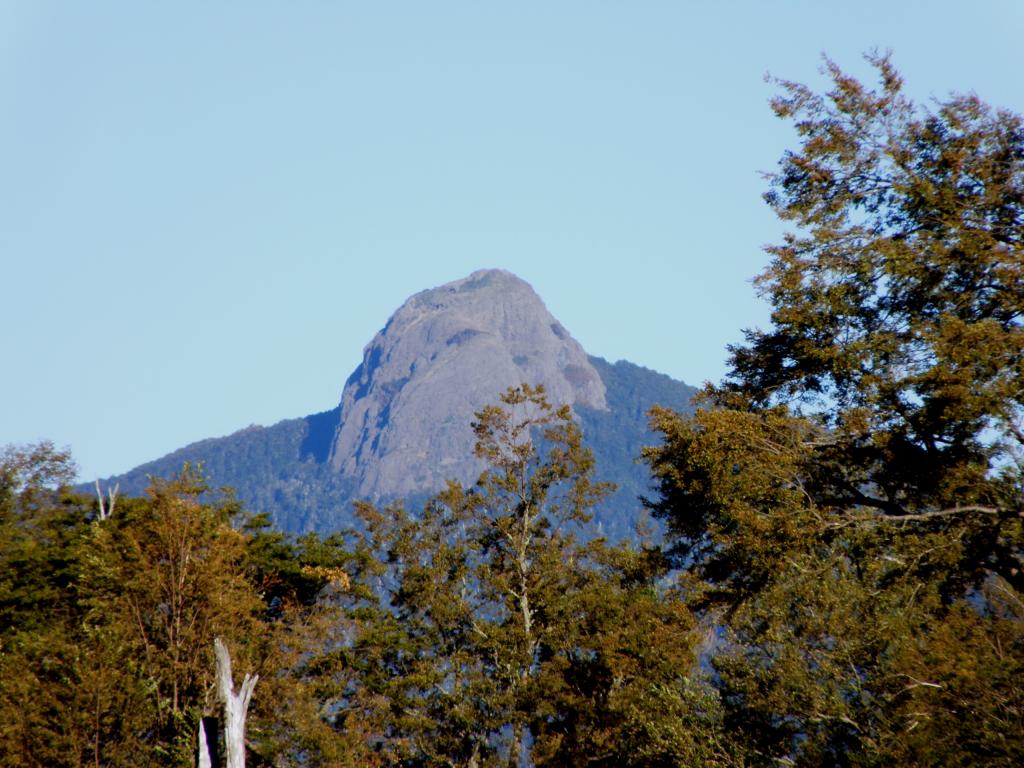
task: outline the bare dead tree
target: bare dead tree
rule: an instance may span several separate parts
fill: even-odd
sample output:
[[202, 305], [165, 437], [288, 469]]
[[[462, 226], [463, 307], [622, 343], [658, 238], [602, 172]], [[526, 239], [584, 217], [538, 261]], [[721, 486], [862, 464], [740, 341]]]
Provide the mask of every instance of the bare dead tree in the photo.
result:
[[245, 768], [245, 722], [251, 697], [259, 676], [246, 673], [239, 691], [235, 692], [234, 687], [230, 655], [226, 646], [220, 638], [216, 638], [214, 643], [216, 658], [218, 693], [224, 704], [224, 726], [226, 761], [226, 768]]
[[108, 488], [109, 507], [105, 506], [104, 499], [98, 478], [95, 483], [99, 507], [99, 518], [101, 521], [107, 519], [113, 515], [114, 509], [119, 488], [119, 483], [115, 485], [113, 489]]

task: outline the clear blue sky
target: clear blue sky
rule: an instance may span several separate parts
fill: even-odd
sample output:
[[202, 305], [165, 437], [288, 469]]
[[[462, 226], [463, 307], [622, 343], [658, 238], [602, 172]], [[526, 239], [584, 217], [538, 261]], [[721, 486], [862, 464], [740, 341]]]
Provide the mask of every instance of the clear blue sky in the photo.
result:
[[695, 384], [723, 375], [726, 345], [768, 317], [748, 283], [767, 261], [760, 247], [779, 238], [781, 229], [761, 200], [762, 178], [795, 138], [769, 111], [766, 73], [819, 85], [822, 51], [856, 74], [870, 76], [860, 54], [873, 47], [890, 48], [912, 95], [920, 99], [973, 89], [989, 103], [1024, 112], [1024, 2], [559, 2], [64, 2], [0, 0], [0, 323], [4, 361], [0, 379], [0, 444], [49, 438], [72, 449], [84, 480], [125, 470], [200, 438], [332, 408], [366, 344], [406, 296], [485, 267], [504, 267], [526, 279], [591, 354], [632, 361]]

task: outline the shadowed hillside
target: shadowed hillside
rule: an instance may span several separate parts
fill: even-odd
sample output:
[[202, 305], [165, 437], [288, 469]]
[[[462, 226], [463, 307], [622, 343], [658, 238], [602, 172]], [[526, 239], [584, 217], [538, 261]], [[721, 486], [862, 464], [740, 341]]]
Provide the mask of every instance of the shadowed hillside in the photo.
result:
[[[117, 477], [108, 478], [103, 484], [120, 482], [122, 494], [141, 495], [151, 475], [167, 477], [180, 470], [184, 462], [201, 463], [212, 486], [232, 486], [250, 511], [269, 511], [278, 527], [295, 532], [314, 530], [325, 532], [345, 527], [351, 522], [351, 505], [355, 498], [352, 481], [338, 476], [326, 462], [338, 417], [338, 408], [304, 417], [286, 420], [269, 427], [251, 426], [227, 436], [199, 441]], [[624, 361], [612, 364], [598, 357], [589, 358], [607, 388], [608, 411], [577, 406], [587, 445], [595, 452], [598, 478], [615, 482], [620, 489], [596, 509], [595, 520], [609, 537], [629, 536], [640, 506], [637, 498], [649, 489], [649, 471], [635, 462], [641, 447], [655, 441], [647, 427], [646, 412], [654, 403], [685, 410], [695, 389], [667, 376]], [[427, 493], [410, 494], [414, 501], [424, 499]], [[469, 422], [463, 427], [471, 435]]]

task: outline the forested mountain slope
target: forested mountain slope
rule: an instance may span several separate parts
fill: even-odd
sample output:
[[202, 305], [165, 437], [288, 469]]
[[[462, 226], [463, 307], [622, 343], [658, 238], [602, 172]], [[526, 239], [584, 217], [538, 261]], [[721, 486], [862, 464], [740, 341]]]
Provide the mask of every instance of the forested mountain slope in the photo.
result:
[[474, 413], [508, 387], [522, 383], [543, 384], [552, 403], [572, 405], [597, 461], [597, 477], [617, 483], [619, 490], [601, 504], [594, 515], [601, 531], [616, 538], [631, 535], [640, 507], [638, 497], [649, 490], [649, 472], [635, 462], [643, 446], [653, 441], [646, 412], [655, 404], [686, 410], [695, 389], [662, 374], [622, 361], [613, 364], [587, 354], [552, 315], [527, 283], [501, 270], [483, 270], [458, 281], [414, 295], [399, 309], [366, 348], [363, 362], [346, 382], [338, 408], [264, 427], [253, 425], [228, 436], [200, 441], [104, 482], [120, 483], [122, 493], [140, 494], [151, 476], [171, 476], [186, 462], [200, 463], [212, 486], [232, 486], [249, 509], [270, 512], [278, 526], [288, 531], [334, 531], [351, 523], [351, 502], [365, 497], [379, 502], [401, 497], [414, 504], [442, 487], [447, 478], [471, 483], [482, 467], [472, 450]]

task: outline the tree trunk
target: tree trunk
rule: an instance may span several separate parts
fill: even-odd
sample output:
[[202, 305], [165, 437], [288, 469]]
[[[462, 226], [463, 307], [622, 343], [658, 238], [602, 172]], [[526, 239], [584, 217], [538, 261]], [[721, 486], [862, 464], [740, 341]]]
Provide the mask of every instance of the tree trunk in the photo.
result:
[[198, 734], [198, 745], [197, 768], [220, 768], [220, 763], [217, 751], [218, 737], [218, 725], [216, 717], [204, 717], [200, 719]]
[[259, 676], [250, 676], [247, 672], [237, 695], [234, 690], [230, 656], [226, 646], [220, 638], [215, 638], [215, 651], [217, 663], [217, 676], [219, 696], [224, 703], [224, 723], [226, 762], [225, 768], [245, 768], [245, 721], [252, 693]]

